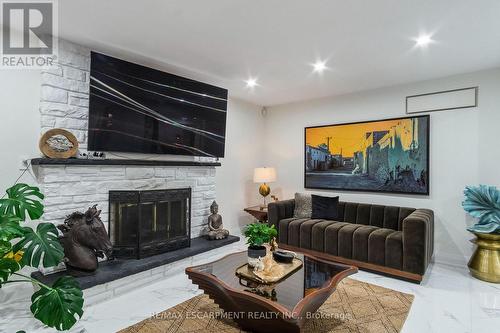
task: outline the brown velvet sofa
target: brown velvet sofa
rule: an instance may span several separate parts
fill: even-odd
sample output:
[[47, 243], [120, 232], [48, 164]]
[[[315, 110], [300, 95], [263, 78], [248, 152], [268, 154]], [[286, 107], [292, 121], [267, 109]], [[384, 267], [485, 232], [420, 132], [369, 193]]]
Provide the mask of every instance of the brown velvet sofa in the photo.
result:
[[339, 202], [337, 221], [293, 218], [295, 202], [293, 199], [268, 204], [268, 213], [269, 223], [274, 225], [278, 230], [278, 243], [281, 248], [309, 253], [326, 259], [353, 265], [365, 270], [374, 271], [395, 276], [415, 282], [420, 282], [433, 255], [434, 235], [434, 215], [432, 210], [345, 202]]

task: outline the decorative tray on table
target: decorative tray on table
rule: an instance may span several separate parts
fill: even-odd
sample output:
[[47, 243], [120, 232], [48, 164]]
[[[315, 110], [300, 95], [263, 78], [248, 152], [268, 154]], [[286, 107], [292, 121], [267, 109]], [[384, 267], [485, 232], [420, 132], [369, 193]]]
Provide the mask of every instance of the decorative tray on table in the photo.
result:
[[240, 285], [242, 279], [246, 281], [250, 281], [255, 283], [269, 285], [278, 283], [285, 279], [298, 270], [302, 267], [303, 263], [301, 259], [294, 258], [291, 263], [280, 263], [273, 261], [262, 271], [254, 271], [254, 269], [247, 264], [245, 264], [237, 268], [235, 272], [236, 276], [240, 278]]

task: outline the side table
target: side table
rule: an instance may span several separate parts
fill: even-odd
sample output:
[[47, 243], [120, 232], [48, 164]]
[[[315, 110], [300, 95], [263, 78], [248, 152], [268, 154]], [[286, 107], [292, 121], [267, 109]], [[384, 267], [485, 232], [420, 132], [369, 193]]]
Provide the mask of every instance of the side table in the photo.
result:
[[243, 210], [248, 213], [254, 217], [260, 222], [263, 223], [267, 223], [268, 217], [268, 212], [267, 207], [257, 206], [251, 206], [253, 207], [248, 207]]

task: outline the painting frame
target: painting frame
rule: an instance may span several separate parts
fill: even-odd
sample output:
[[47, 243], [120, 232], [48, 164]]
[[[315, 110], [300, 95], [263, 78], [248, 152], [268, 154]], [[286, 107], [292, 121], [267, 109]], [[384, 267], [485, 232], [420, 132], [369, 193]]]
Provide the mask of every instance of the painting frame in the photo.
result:
[[[431, 129], [430, 115], [426, 114], [424, 115], [409, 115], [401, 117], [388, 118], [384, 118], [373, 120], [368, 120], [322, 125], [317, 125], [304, 127], [303, 150], [304, 157], [303, 166], [303, 173], [304, 189], [330, 190], [353, 192], [359, 192], [388, 194], [399, 194], [425, 196], [430, 196], [430, 178], [431, 180], [430, 171], [430, 127]], [[310, 129], [329, 127], [343, 126], [365, 124], [389, 121], [407, 120], [408, 119], [425, 119], [427, 126], [424, 136], [426, 143], [425, 161], [426, 179], [425, 190], [421, 192], [417, 192], [405, 190], [387, 189], [351, 188], [345, 187], [331, 186], [308, 185], [307, 178], [307, 131]]]

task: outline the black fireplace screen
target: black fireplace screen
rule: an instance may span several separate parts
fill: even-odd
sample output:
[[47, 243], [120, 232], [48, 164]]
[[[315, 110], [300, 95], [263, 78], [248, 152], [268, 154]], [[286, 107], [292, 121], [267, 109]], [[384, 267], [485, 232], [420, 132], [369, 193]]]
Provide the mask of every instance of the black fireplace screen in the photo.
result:
[[141, 258], [190, 246], [190, 214], [191, 192], [190, 188], [144, 191], [109, 191], [109, 233], [113, 248], [113, 256], [117, 258]]

